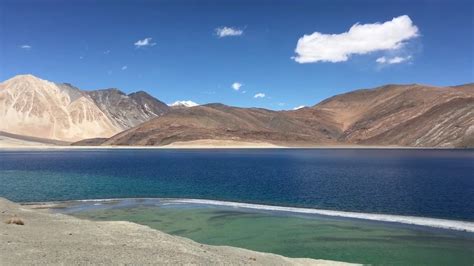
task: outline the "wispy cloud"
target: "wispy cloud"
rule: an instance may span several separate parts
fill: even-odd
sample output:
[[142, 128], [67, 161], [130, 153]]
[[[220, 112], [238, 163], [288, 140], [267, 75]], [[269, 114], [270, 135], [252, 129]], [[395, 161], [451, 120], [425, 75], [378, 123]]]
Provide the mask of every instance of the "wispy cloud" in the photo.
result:
[[245, 32], [242, 30], [237, 28], [227, 27], [223, 26], [225, 27], [220, 27], [215, 29], [216, 35], [220, 38], [232, 36], [240, 36]]
[[107, 51], [102, 52], [106, 55], [110, 54], [111, 51], [109, 50], [105, 50]]
[[412, 58], [412, 56], [408, 56], [404, 57], [397, 56], [389, 58], [383, 56], [376, 59], [376, 62], [380, 64], [397, 64], [402, 63], [408, 61]]
[[232, 85], [232, 89], [236, 90], [234, 91], [239, 91], [240, 89], [240, 88], [244, 85], [238, 82], [234, 82]]
[[154, 42], [152, 42], [152, 38], [151, 37], [147, 37], [147, 38], [142, 39], [144, 40], [139, 40], [134, 43], [134, 44], [136, 48], [140, 48], [149, 46], [152, 47], [150, 46], [154, 46], [157, 44]]
[[267, 96], [263, 93], [258, 93], [254, 95], [254, 98], [263, 98]]
[[293, 110], [296, 110], [301, 109], [307, 107], [304, 105], [299, 105], [301, 106], [294, 107]]
[[123, 71], [127, 69], [129, 67], [125, 65], [121, 67], [122, 72]]
[[419, 34], [418, 28], [413, 23], [409, 16], [404, 15], [392, 19], [383, 23], [365, 24], [355, 24], [346, 32], [338, 34], [325, 34], [318, 32], [309, 35], [305, 35], [299, 39], [295, 50], [296, 56], [292, 59], [299, 63], [330, 62], [334, 63], [347, 61], [351, 55], [360, 55], [378, 51], [383, 51], [399, 49], [409, 40], [418, 36]]
[[32, 46], [27, 44], [24, 44], [19, 47], [26, 50], [28, 50], [32, 49]]

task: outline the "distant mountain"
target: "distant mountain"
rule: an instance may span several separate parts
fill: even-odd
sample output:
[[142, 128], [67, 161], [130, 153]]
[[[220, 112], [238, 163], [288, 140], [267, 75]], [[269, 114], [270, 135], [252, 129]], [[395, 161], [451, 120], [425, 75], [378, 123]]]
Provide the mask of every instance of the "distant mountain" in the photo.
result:
[[143, 92], [127, 95], [117, 90], [109, 94], [100, 92], [89, 92], [83, 91], [69, 84], [58, 84], [44, 80], [31, 75], [19, 75], [0, 84], [0, 131], [21, 135], [54, 140], [73, 141], [90, 138], [102, 137], [106, 138], [154, 117], [163, 114], [169, 107]]
[[474, 135], [474, 84], [452, 87], [438, 87], [413, 84], [411, 85], [389, 85], [369, 90], [360, 90], [332, 97], [316, 105], [312, 109], [330, 113], [332, 121], [339, 124], [342, 133], [337, 140], [343, 143], [353, 143], [369, 145], [388, 145], [426, 147], [454, 147], [465, 146], [470, 142], [469, 146], [473, 146], [472, 139]]
[[0, 84], [0, 128], [3, 137], [13, 143], [27, 142], [53, 143], [57, 140], [71, 142], [81, 145], [165, 145], [177, 142], [198, 141], [255, 142], [289, 146], [340, 145], [367, 145], [423, 147], [474, 147], [474, 83], [450, 87], [436, 87], [416, 84], [406, 85], [388, 85], [372, 89], [359, 90], [331, 97], [313, 106], [289, 111], [274, 111], [258, 108], [240, 108], [217, 104], [198, 105], [190, 101], [178, 101], [171, 107], [142, 91], [126, 95], [118, 89], [110, 89], [91, 91], [83, 91], [69, 84], [57, 84], [29, 75], [19, 75]]
[[474, 147], [474, 85], [470, 84], [454, 87], [436, 87], [413, 84], [415, 85], [389, 85], [373, 89], [356, 91], [332, 97], [314, 106], [290, 111], [273, 111], [255, 108], [240, 108], [227, 106], [220, 104], [211, 104], [187, 108], [174, 109], [161, 116], [118, 134], [100, 143], [104, 145], [165, 145], [176, 142], [210, 139], [261, 142], [290, 146], [335, 145], [382, 145], [424, 147]]
[[154, 98], [145, 92], [141, 91], [127, 95], [118, 89], [106, 89], [104, 90], [99, 90], [86, 92], [94, 101], [99, 108], [112, 120], [115, 125], [123, 130], [133, 127], [151, 119], [152, 118], [162, 115], [170, 109], [166, 104]]
[[19, 75], [0, 84], [0, 130], [16, 134], [51, 139], [71, 141], [90, 137], [101, 136], [108, 137], [120, 131], [112, 122], [95, 104], [85, 93], [72, 87], [60, 86], [52, 82], [40, 79], [31, 75]]
[[194, 102], [189, 100], [184, 100], [186, 101], [176, 101], [168, 106], [175, 107], [191, 107], [198, 106], [198, 104]]
[[103, 142], [104, 145], [166, 145], [178, 141], [187, 141], [203, 139], [246, 141], [266, 142], [278, 144], [292, 144], [309, 145], [313, 143], [337, 143], [336, 138], [340, 133], [337, 128], [324, 120], [325, 115], [307, 117], [303, 115], [297, 117], [291, 112], [281, 112], [255, 108], [242, 108], [232, 107], [220, 104], [208, 104], [189, 108], [174, 109], [161, 117], [151, 120], [131, 129], [125, 131]]

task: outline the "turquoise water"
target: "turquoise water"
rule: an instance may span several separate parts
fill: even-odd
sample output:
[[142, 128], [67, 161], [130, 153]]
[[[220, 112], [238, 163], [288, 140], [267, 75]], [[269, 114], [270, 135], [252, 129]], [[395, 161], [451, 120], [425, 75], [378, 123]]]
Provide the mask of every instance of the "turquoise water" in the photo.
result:
[[291, 257], [304, 257], [370, 264], [399, 265], [472, 265], [474, 261], [474, 234], [423, 227], [384, 223], [324, 216], [281, 212], [201, 204], [177, 203], [173, 200], [145, 199], [135, 200], [116, 200], [108, 202], [71, 202], [56, 211], [70, 214], [82, 218], [96, 220], [124, 220], [143, 224], [168, 233], [189, 238], [202, 243], [217, 245], [227, 245], [265, 252], [270, 252]]

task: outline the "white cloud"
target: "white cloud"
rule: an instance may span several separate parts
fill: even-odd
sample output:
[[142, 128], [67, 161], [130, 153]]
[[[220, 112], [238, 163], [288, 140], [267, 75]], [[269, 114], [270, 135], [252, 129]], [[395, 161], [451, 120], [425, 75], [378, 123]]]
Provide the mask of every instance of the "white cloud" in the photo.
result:
[[292, 109], [294, 110], [296, 110], [307, 107], [304, 105], [300, 105], [302, 106], [298, 106], [294, 108]]
[[179, 107], [191, 107], [200, 105], [190, 100], [184, 100], [182, 101], [175, 101], [175, 102], [171, 104], [167, 104], [170, 106]]
[[238, 82], [234, 82], [232, 85], [232, 87], [235, 91], [239, 91], [240, 89], [240, 88], [244, 85]]
[[258, 93], [254, 95], [254, 98], [264, 98], [266, 95], [263, 93]]
[[231, 36], [240, 36], [243, 34], [243, 30], [235, 28], [229, 27], [220, 27], [215, 29], [216, 34], [219, 38]]
[[383, 56], [376, 59], [376, 62], [380, 64], [397, 64], [402, 63], [411, 59], [412, 57], [413, 56], [409, 56], [403, 57], [397, 56], [390, 58], [388, 58], [384, 56]]
[[385, 56], [381, 57], [380, 57], [376, 59], [377, 64], [378, 63], [381, 63], [382, 64], [387, 62], [387, 60]]
[[110, 54], [111, 51], [109, 50], [105, 50], [107, 51], [102, 52], [107, 55]]
[[129, 67], [125, 65], [121, 67], [121, 70], [125, 70]]
[[355, 24], [346, 32], [338, 34], [324, 34], [319, 32], [315, 32], [310, 35], [305, 35], [299, 39], [295, 51], [297, 55], [292, 58], [299, 63], [328, 62], [340, 62], [347, 61], [351, 55], [358, 54], [365, 54], [377, 51], [394, 50], [403, 46], [406, 41], [419, 36], [418, 28], [413, 23], [409, 16], [403, 15], [383, 23], [365, 24]]
[[149, 46], [154, 46], [157, 44], [154, 42], [152, 42], [152, 38], [149, 37], [142, 40], [139, 40], [134, 43], [134, 45], [138, 48]]
[[27, 50], [29, 50], [33, 47], [31, 45], [25, 44], [23, 45], [21, 45], [20, 48]]

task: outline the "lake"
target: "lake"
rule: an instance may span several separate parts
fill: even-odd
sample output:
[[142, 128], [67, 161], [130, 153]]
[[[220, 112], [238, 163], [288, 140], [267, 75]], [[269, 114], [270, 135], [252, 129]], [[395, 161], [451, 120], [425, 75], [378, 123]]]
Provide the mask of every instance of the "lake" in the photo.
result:
[[[472, 233], [399, 223], [369, 221], [344, 217], [345, 212], [356, 213], [362, 217], [376, 214], [408, 219], [412, 216], [443, 219], [447, 223], [458, 221], [472, 227], [474, 219], [474, 150], [365, 149], [243, 149], [213, 150], [119, 149], [91, 150], [0, 151], [0, 196], [20, 202], [68, 201], [67, 207], [56, 210], [84, 218], [102, 220], [127, 220], [145, 224], [172, 234], [185, 236], [203, 243], [236, 246], [296, 257], [309, 257], [366, 263], [423, 264], [439, 264], [448, 263], [472, 265], [474, 261], [474, 238]], [[317, 213], [303, 213], [307, 210], [330, 210], [342, 213], [342, 217], [323, 216]], [[134, 200], [102, 201], [74, 201], [90, 199], [121, 199], [126, 198], [144, 198]], [[287, 207], [297, 208], [293, 213], [280, 210]], [[247, 208], [239, 203], [249, 203], [256, 207]], [[212, 204], [198, 199], [214, 200]], [[179, 199], [195, 199], [187, 202]]]
[[370, 150], [354, 149], [350, 150], [298, 149], [267, 149], [263, 150], [79, 150], [57, 151], [0, 151], [0, 195], [16, 202], [110, 198], [151, 197], [196, 198], [349, 211], [406, 215], [465, 220], [474, 221], [474, 150]]

